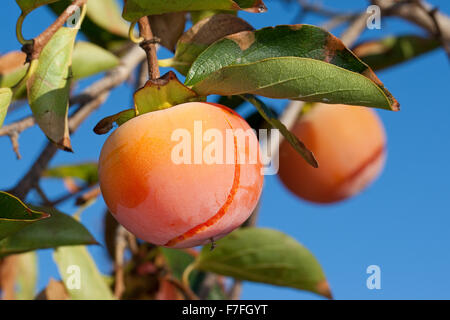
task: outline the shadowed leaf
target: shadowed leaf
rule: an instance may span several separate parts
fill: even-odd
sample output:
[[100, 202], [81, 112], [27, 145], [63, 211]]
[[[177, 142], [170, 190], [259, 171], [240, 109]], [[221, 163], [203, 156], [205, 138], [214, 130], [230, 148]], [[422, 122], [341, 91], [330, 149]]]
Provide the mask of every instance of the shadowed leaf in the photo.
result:
[[177, 41], [183, 33], [185, 28], [186, 18], [186, 12], [177, 12], [175, 13], [168, 13], [160, 15], [155, 15], [149, 16], [151, 26], [152, 30], [154, 36], [160, 39], [160, 44], [165, 47], [171, 51], [174, 51]]
[[345, 47], [342, 41], [320, 28], [308, 25], [293, 25], [266, 28], [252, 32], [246, 31], [228, 36], [212, 45], [200, 54], [189, 71], [185, 83], [200, 95], [216, 94], [231, 95], [249, 93], [272, 98], [298, 100], [313, 102], [339, 103], [380, 108], [391, 110], [398, 110], [399, 104], [384, 87], [370, 68]]
[[261, 228], [243, 228], [237, 230], [217, 242], [217, 247], [211, 251], [209, 247], [205, 246], [196, 260], [195, 267], [200, 270], [213, 272], [238, 279], [265, 283], [310, 291], [331, 298], [331, 293], [324, 274], [320, 265], [314, 256], [303, 246], [294, 239], [276, 230]]
[[407, 61], [438, 48], [440, 44], [439, 40], [412, 35], [403, 35], [405, 36], [392, 37], [376, 40], [364, 42], [356, 46], [353, 51], [359, 58], [370, 66], [374, 70], [381, 70]]
[[173, 12], [188, 11], [211, 10], [244, 10], [252, 12], [265, 12], [266, 8], [262, 0], [189, 0], [191, 1], [181, 0], [162, 1], [156, 0], [127, 0], [124, 7], [123, 16], [127, 21], [135, 21], [144, 16]]
[[11, 102], [13, 94], [12, 90], [9, 88], [0, 88], [0, 127], [2, 127], [5, 118], [8, 110], [8, 108]]
[[36, 70], [27, 83], [28, 91], [28, 99], [37, 123], [46, 136], [60, 148], [66, 151], [72, 151], [69, 135], [68, 120], [68, 112], [70, 88], [70, 68], [72, 60], [72, 53], [77, 30], [73, 28], [60, 28], [44, 48], [40, 56], [38, 65]]
[[228, 35], [243, 31], [248, 31], [253, 30], [253, 27], [244, 20], [230, 14], [217, 14], [200, 21], [191, 28], [178, 40], [175, 55], [172, 59], [163, 60], [162, 63], [175, 68], [181, 73], [185, 75], [188, 72], [191, 65], [200, 53], [204, 51], [208, 46]]
[[64, 165], [51, 168], [44, 171], [43, 176], [51, 178], [76, 178], [81, 180], [85, 182], [89, 185], [92, 185], [98, 182], [97, 162], [86, 162], [88, 163], [83, 163], [71, 165]]
[[77, 42], [74, 47], [72, 69], [72, 75], [75, 80], [88, 77], [111, 69], [117, 66], [120, 62], [118, 57], [106, 50], [94, 44], [87, 42]]
[[41, 6], [53, 3], [58, 1], [60, 0], [16, 0], [16, 2], [22, 10], [23, 13], [27, 14], [37, 8]]
[[0, 241], [0, 257], [12, 254], [47, 248], [53, 248], [61, 246], [66, 246], [86, 244], [96, 244], [95, 240], [86, 228], [76, 220], [70, 216], [51, 208], [44, 208], [42, 209], [51, 214], [51, 217], [34, 223], [7, 237]]
[[[50, 214], [40, 211], [36, 211], [29, 208], [18, 198], [5, 192], [1, 191], [0, 192], [0, 243], [4, 241], [3, 239], [16, 233], [27, 226], [36, 222], [42, 219], [48, 218]], [[1, 248], [0, 250], [0, 256], [1, 254]]]
[[[58, 267], [61, 276], [71, 299], [76, 300], [113, 300], [114, 298], [111, 290], [103, 277], [99, 271], [94, 261], [85, 246], [73, 246], [71, 247], [61, 247], [54, 251], [54, 259]], [[69, 286], [67, 284], [77, 280], [73, 275], [76, 273], [79, 273], [79, 285]], [[72, 267], [76, 265], [76, 269]], [[70, 272], [66, 272], [69, 270], [73, 270]]]

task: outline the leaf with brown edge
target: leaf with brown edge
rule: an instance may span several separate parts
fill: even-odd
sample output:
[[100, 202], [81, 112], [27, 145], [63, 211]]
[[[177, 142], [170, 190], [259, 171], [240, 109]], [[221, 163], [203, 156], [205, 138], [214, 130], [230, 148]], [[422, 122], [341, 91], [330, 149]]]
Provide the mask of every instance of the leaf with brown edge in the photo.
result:
[[210, 45], [228, 35], [243, 31], [249, 31], [254, 30], [253, 27], [244, 20], [232, 14], [217, 14], [210, 17], [203, 19], [197, 23], [182, 35], [178, 40], [174, 57], [170, 59], [160, 61], [161, 65], [173, 67], [182, 74], [186, 75], [190, 67], [197, 57], [202, 52]]
[[185, 83], [200, 95], [216, 94], [225, 95], [232, 95], [249, 93], [277, 99], [286, 99], [337, 104], [346, 104], [379, 108], [396, 111], [400, 108], [397, 100], [386, 90], [373, 71], [352, 52], [337, 38], [319, 27], [308, 25], [284, 25], [260, 29], [254, 32], [245, 31], [228, 36], [214, 43], [199, 55], [189, 71]]
[[325, 275], [318, 261], [308, 249], [291, 237], [273, 229], [248, 227], [238, 229], [227, 236], [217, 241], [217, 247], [212, 251], [208, 246], [204, 246], [200, 254], [194, 262], [195, 269], [203, 271], [212, 272], [237, 279], [289, 287], [312, 292], [328, 298], [332, 297]]
[[111, 116], [109, 116], [99, 121], [93, 130], [95, 133], [99, 135], [106, 134], [111, 130], [113, 129], [115, 123], [119, 126], [136, 116], [136, 113], [134, 109], [128, 109]]
[[72, 151], [69, 134], [68, 119], [68, 113], [70, 89], [70, 68], [72, 61], [72, 55], [77, 29], [73, 28], [60, 28], [53, 36], [44, 48], [39, 58], [37, 69], [27, 82], [29, 104], [37, 123], [48, 139], [61, 149], [67, 151]]
[[28, 65], [26, 62], [26, 54], [20, 51], [13, 51], [0, 56], [0, 87], [9, 88], [13, 87], [15, 85], [25, 76]]
[[268, 107], [260, 100], [253, 96], [249, 95], [243, 95], [242, 97], [253, 105], [258, 111], [261, 116], [274, 128], [278, 129], [283, 136], [291, 145], [305, 160], [309, 164], [315, 168], [319, 168], [319, 165], [313, 154], [296, 136], [286, 128], [286, 127]]
[[33, 210], [28, 207], [18, 198], [6, 192], [0, 191], [0, 240], [5, 238], [18, 232], [25, 227], [38, 221], [49, 217], [50, 215], [42, 211]]
[[438, 40], [414, 35], [403, 35], [401, 36], [393, 36], [377, 40], [367, 41], [359, 44], [352, 49], [354, 53], [374, 70], [381, 70], [410, 60], [440, 47], [440, 43]]
[[173, 0], [169, 1], [151, 0], [127, 0], [124, 7], [123, 14], [124, 19], [131, 21], [135, 21], [144, 16], [167, 13], [171, 12], [190, 11], [213, 10], [243, 10], [256, 13], [265, 12], [267, 9], [262, 0], [192, 0], [188, 1], [184, 0]]
[[151, 26], [152, 30], [154, 36], [160, 40], [159, 43], [170, 51], [174, 51], [178, 40], [183, 33], [185, 28], [186, 20], [186, 12], [176, 12], [174, 13], [168, 13], [160, 15], [155, 15], [149, 16]]
[[149, 112], [165, 109], [186, 102], [198, 100], [200, 99], [196, 93], [181, 83], [177, 78], [174, 72], [170, 71], [160, 78], [155, 80], [148, 80], [144, 87], [140, 89], [134, 94], [135, 108], [137, 115], [143, 114]]

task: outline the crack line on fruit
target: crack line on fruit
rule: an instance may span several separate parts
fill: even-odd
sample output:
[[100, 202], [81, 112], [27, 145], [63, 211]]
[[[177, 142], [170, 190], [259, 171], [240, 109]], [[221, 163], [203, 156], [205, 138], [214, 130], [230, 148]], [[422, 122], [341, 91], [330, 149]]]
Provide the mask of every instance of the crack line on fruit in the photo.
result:
[[[240, 175], [240, 165], [238, 159], [238, 154], [237, 139], [235, 135], [233, 135], [234, 141], [235, 168], [234, 173], [233, 183], [231, 189], [225, 202], [215, 215], [210, 218], [205, 222], [199, 224], [181, 235], [174, 238], [168, 241], [164, 246], [173, 246], [187, 239], [192, 237], [202, 231], [205, 230], [213, 225], [223, 217], [227, 211], [233, 201], [239, 187]], [[230, 122], [225, 118], [231, 129], [233, 129]]]

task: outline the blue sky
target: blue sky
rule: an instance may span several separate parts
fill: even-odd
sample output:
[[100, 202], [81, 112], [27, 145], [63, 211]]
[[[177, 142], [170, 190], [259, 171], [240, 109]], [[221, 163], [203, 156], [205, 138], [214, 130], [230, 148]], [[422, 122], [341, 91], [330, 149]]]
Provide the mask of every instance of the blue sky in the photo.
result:
[[[282, 186], [276, 176], [266, 177], [259, 222], [260, 226], [275, 228], [292, 236], [309, 248], [322, 264], [335, 297], [339, 299], [450, 299], [448, 270], [450, 270], [450, 232], [450, 213], [448, 200], [450, 196], [450, 125], [450, 106], [448, 95], [450, 74], [449, 63], [443, 50], [438, 50], [410, 62], [379, 73], [380, 78], [401, 104], [401, 112], [379, 111], [388, 135], [388, 157], [385, 169], [380, 178], [362, 194], [348, 201], [332, 206], [319, 206], [304, 202], [293, 196]], [[106, 136], [95, 135], [92, 130], [98, 120], [130, 106], [132, 102], [132, 85], [124, 84], [114, 91], [105, 105], [85, 122], [72, 138], [75, 154], [61, 152], [52, 160], [52, 165], [96, 160]], [[22, 160], [16, 160], [8, 138], [0, 137], [1, 158], [0, 190], [8, 189], [26, 172], [46, 142], [42, 133], [35, 127], [24, 132], [20, 137]], [[293, 23], [297, 14], [295, 6], [276, 1], [266, 0], [269, 11], [264, 14], [239, 14], [257, 28], [272, 25]], [[0, 53], [17, 50], [21, 47], [14, 36], [15, 22], [20, 13], [15, 1], [3, 1], [0, 12]], [[242, 298], [247, 299], [317, 299], [315, 295], [296, 290], [254, 283], [245, 283]], [[363, 39], [403, 33], [423, 34], [423, 30], [397, 19], [382, 18], [382, 30], [366, 30]], [[98, 240], [102, 242], [104, 202], [100, 200], [83, 213], [82, 221]], [[47, 9], [41, 8], [32, 13], [25, 22], [24, 33], [26, 38], [31, 38], [46, 28], [53, 18]], [[44, 287], [50, 276], [58, 277], [50, 250], [42, 250], [39, 254], [40, 279], [39, 288]], [[381, 290], [366, 289], [366, 268], [373, 264], [381, 266]], [[108, 273], [113, 269], [102, 246], [89, 247], [103, 273]], [[366, 0], [322, 1], [344, 11], [367, 6]], [[63, 191], [59, 181], [44, 181], [43, 186], [47, 193], [55, 197]], [[29, 114], [28, 107], [8, 114], [6, 124]], [[439, 6], [442, 11], [450, 13], [450, 2], [442, 0], [429, 1]], [[321, 19], [310, 15], [304, 23], [320, 24]], [[270, 104], [281, 110], [286, 101], [271, 100]], [[72, 213], [76, 210], [70, 203], [61, 207], [64, 212]], [[170, 57], [167, 51], [160, 50], [160, 58]], [[95, 78], [79, 85], [80, 89], [92, 82]], [[36, 199], [36, 195], [32, 193], [29, 199]]]

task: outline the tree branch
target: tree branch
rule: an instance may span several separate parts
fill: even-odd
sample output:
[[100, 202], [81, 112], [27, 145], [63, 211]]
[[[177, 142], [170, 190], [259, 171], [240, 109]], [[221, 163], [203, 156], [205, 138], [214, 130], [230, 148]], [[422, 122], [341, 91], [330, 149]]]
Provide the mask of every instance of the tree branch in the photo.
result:
[[149, 20], [147, 16], [146, 16], [139, 19], [138, 23], [141, 36], [144, 40], [139, 44], [146, 53], [147, 57], [148, 70], [150, 79], [158, 79], [160, 76], [159, 67], [157, 57], [156, 43], [158, 42], [154, 37], [151, 28]]

